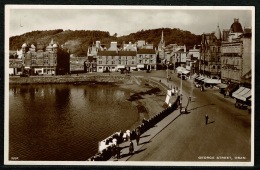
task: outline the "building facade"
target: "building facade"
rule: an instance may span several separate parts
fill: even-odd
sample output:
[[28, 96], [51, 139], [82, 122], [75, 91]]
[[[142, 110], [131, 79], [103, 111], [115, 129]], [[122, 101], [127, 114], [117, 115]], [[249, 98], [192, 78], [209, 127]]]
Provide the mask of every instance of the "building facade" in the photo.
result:
[[118, 71], [121, 69], [132, 70], [137, 68], [136, 57], [136, 51], [99, 51], [97, 54], [97, 72], [107, 72], [107, 71], [111, 72]]
[[240, 84], [241, 82], [241, 78], [248, 74], [250, 72], [251, 74], [251, 59], [252, 55], [251, 46], [252, 41], [251, 40], [251, 29], [246, 27], [244, 31], [238, 19], [235, 19], [233, 24], [232, 24], [230, 29], [229, 36], [223, 41], [222, 42], [222, 47], [221, 62], [222, 66], [221, 77], [222, 81], [226, 83], [235, 83]]
[[69, 62], [69, 53], [66, 52], [57, 45], [59, 44], [54, 44], [52, 40], [51, 43], [45, 48], [43, 44], [37, 43], [37, 47], [32, 44], [29, 48], [25, 42], [22, 46], [22, 67], [23, 71], [27, 71], [30, 75], [55, 75], [68, 74], [70, 69]]
[[138, 69], [151, 70], [156, 70], [157, 66], [157, 58], [156, 51], [153, 49], [139, 49], [137, 52], [136, 61], [137, 67]]
[[221, 33], [218, 25], [216, 32], [204, 34], [202, 34], [201, 53], [201, 55], [199, 73], [207, 77], [212, 78], [220, 78], [221, 76], [221, 60], [220, 62], [221, 54]]

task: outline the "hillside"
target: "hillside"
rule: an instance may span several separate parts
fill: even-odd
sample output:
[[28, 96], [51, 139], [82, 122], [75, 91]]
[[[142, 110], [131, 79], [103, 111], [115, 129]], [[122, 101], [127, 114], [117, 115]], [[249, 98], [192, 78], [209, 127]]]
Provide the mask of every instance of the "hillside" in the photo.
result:
[[129, 41], [134, 42], [138, 40], [144, 40], [149, 43], [153, 43], [156, 48], [161, 38], [162, 30], [164, 34], [164, 38], [166, 45], [175, 43], [179, 45], [185, 44], [187, 47], [192, 46], [196, 44], [200, 44], [201, 40], [201, 36], [195, 35], [189, 32], [174, 28], [173, 29], [167, 28], [159, 28], [161, 29], [156, 29], [142, 30], [135, 33], [132, 33], [126, 36], [116, 37], [116, 34], [111, 36], [108, 32], [102, 31], [76, 30], [76, 31], [57, 29], [58, 30], [35, 31], [29, 32], [19, 36], [10, 37], [10, 50], [15, 50], [20, 49], [22, 44], [26, 42], [28, 44], [32, 44], [36, 45], [38, 42], [43, 43], [46, 47], [52, 39], [60, 44], [63, 44], [66, 48], [70, 50], [70, 52], [79, 56], [87, 56], [87, 47], [94, 42], [98, 40], [103, 44], [107, 44], [113, 41], [117, 41], [120, 45], [124, 40], [127, 44]]

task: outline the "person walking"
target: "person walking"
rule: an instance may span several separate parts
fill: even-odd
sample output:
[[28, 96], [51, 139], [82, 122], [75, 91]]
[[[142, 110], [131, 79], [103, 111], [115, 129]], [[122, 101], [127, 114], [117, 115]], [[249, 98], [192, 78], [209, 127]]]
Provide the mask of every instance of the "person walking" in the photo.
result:
[[120, 151], [121, 149], [119, 145], [117, 144], [116, 150], [117, 158], [118, 159], [120, 159]]
[[140, 135], [140, 130], [138, 126], [136, 129], [136, 139], [137, 147], [139, 145]]
[[209, 120], [207, 113], [205, 116], [205, 121], [206, 121], [205, 123], [207, 126], [208, 122], [208, 118]]
[[134, 146], [132, 141], [130, 141], [129, 148], [129, 154], [131, 154], [132, 155], [134, 151]]

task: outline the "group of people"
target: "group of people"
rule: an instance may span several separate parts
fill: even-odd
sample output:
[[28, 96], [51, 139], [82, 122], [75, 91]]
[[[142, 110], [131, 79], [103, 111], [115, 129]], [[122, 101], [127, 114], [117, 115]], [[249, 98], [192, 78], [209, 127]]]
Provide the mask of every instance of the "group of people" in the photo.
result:
[[129, 151], [128, 154], [131, 155], [134, 153], [134, 145], [133, 141], [136, 140], [137, 147], [140, 143], [140, 136], [146, 131], [152, 127], [168, 115], [174, 110], [178, 107], [178, 101], [176, 101], [172, 106], [167, 108], [153, 117], [149, 119], [148, 120], [144, 118], [142, 121], [142, 124], [132, 131], [128, 130], [124, 133], [120, 131], [116, 133], [115, 133], [106, 139], [105, 140], [105, 145], [108, 146], [103, 149], [97, 154], [89, 159], [89, 161], [105, 161], [111, 158], [112, 157], [113, 158], [120, 159], [121, 157], [121, 149], [119, 145], [123, 142], [125, 142], [129, 141], [129, 145], [128, 147]]

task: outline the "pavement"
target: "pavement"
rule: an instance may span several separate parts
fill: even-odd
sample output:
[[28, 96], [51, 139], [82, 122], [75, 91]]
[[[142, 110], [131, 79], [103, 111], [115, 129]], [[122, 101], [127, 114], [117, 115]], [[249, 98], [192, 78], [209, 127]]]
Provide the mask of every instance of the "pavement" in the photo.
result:
[[[251, 144], [252, 136], [251, 130], [252, 126], [251, 121], [253, 116], [245, 110], [238, 109], [234, 107], [235, 99], [221, 95], [217, 89], [206, 88], [204, 92], [194, 87], [192, 78], [182, 82], [183, 84], [183, 106], [186, 106], [188, 101], [188, 97], [195, 96], [189, 104], [188, 109], [189, 113], [180, 115], [179, 109], [176, 110], [162, 120], [154, 127], [145, 132], [141, 137], [139, 146], [137, 146], [135, 141], [133, 141], [135, 150], [133, 155], [128, 155], [128, 148], [129, 142], [126, 142], [120, 145], [122, 158], [118, 159], [111, 159], [108, 161], [164, 161], [164, 163], [183, 161], [191, 161], [195, 163], [208, 162], [237, 162], [232, 165], [239, 165], [239, 161], [243, 164], [252, 160]], [[142, 76], [149, 77], [157, 81], [160, 81], [168, 87], [181, 87], [180, 79], [175, 74], [171, 74], [173, 80], [169, 81], [166, 80], [166, 74], [165, 70], [163, 70], [150, 73], [138, 72], [131, 73], [137, 77]], [[209, 116], [209, 124], [205, 124], [205, 116], [206, 112]]]
[[[156, 125], [145, 132], [140, 136], [139, 144], [138, 146], [135, 140], [133, 141], [134, 147], [134, 151], [133, 155], [129, 154], [129, 146], [130, 142], [128, 141], [122, 143], [118, 146], [121, 148], [120, 157], [121, 155], [120, 159], [115, 158], [111, 158], [107, 161], [126, 161], [135, 154], [137, 154], [144, 151], [146, 149], [142, 149], [144, 145], [148, 143], [158, 134], [181, 115], [180, 113], [180, 109], [178, 107], [177, 109], [163, 119], [159, 122]], [[161, 77], [149, 77], [164, 84], [169, 88], [177, 86], [174, 82], [168, 81], [165, 78]], [[183, 97], [182, 102], [185, 107], [188, 101], [188, 98], [184, 98]], [[177, 99], [176, 93], [174, 97]]]

